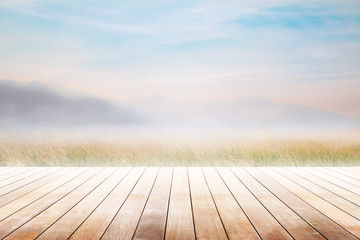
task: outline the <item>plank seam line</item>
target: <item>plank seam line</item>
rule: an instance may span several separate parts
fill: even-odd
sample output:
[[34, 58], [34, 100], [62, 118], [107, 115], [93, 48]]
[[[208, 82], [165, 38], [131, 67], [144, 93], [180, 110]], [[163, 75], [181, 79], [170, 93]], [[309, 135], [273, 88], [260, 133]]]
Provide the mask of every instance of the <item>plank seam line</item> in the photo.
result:
[[317, 176], [311, 172], [304, 170], [302, 170], [310, 174], [311, 175], [315, 176], [333, 185], [335, 185], [343, 189], [359, 196], [360, 196], [360, 194], [356, 193], [341, 186], [335, 183], [325, 179], [319, 176]]
[[[349, 180], [340, 179], [342, 178], [337, 177], [336, 174], [342, 175], [346, 177], [349, 177], [345, 175], [334, 171], [332, 171], [328, 169], [320, 168], [320, 171], [331, 176], [332, 177], [337, 179], [341, 181], [339, 182], [342, 182], [352, 185], [356, 187], [360, 186], [358, 185], [353, 183], [348, 181]], [[328, 172], [332, 172], [335, 176], [331, 174], [326, 173]], [[360, 182], [359, 180], [355, 179], [353, 180]]]
[[[343, 168], [344, 170], [344, 171], [358, 175], [359, 175], [360, 178], [360, 173], [355, 169], [354, 168], [354, 167], [349, 168], [351, 169], [347, 168]], [[350, 171], [353, 170], [355, 171]]]
[[217, 168], [215, 168], [216, 171], [222, 180], [229, 191], [233, 197], [234, 199], [237, 203], [248, 220], [252, 226], [259, 237], [261, 240], [262, 238], [261, 236], [254, 225], [250, 219], [247, 214], [242, 207], [234, 195], [225, 181], [219, 172]]
[[191, 208], [192, 217], [193, 225], [195, 239], [197, 239], [196, 229], [194, 216], [193, 205], [193, 201], [191, 191], [190, 180], [189, 175], [189, 171], [187, 166], [186, 171], [187, 169], [187, 175], [188, 183], [189, 193]]
[[169, 213], [170, 201], [171, 196], [172, 192], [173, 179], [174, 173], [174, 167], [172, 167], [172, 174], [171, 178], [170, 189], [168, 198], [167, 211], [165, 223], [165, 227], [164, 231], [163, 240], [165, 240], [166, 236], [168, 220]]
[[[3, 181], [15, 176], [16, 174], [13, 175], [9, 173], [15, 173], [19, 171], [21, 171], [19, 172], [21, 173], [17, 175], [20, 175], [26, 172], [25, 169], [23, 173], [21, 170], [28, 168], [27, 167], [21, 168], [21, 167], [17, 169], [15, 169], [12, 171], [8, 172], [3, 175], [7, 176], [5, 175], [11, 175], [2, 179], [0, 179], [0, 183]], [[36, 168], [32, 168], [31, 170], [35, 169]]]
[[[360, 178], [356, 178], [350, 175], [346, 175], [349, 174], [353, 173], [351, 172], [349, 172], [342, 169], [337, 169], [329, 168], [329, 170], [330, 170], [337, 173], [342, 175], [353, 179], [356, 180], [360, 181]], [[338, 170], [338, 171], [336, 171], [337, 170]], [[339, 172], [338, 172], [339, 171], [341, 171]]]
[[91, 212], [76, 228], [69, 236], [67, 239], [70, 239], [71, 237], [82, 225], [93, 213], [106, 199], [114, 190], [123, 180], [127, 175], [128, 177], [128, 175], [133, 168], [132, 166], [128, 172], [127, 170], [127, 172], [115, 186], [104, 198], [104, 199], [100, 201], [100, 202]]
[[[89, 169], [81, 173], [80, 173], [72, 178], [65, 182], [59, 186], [46, 193], [38, 198], [22, 207], [6, 217], [2, 219], [0, 219], [0, 222], [11, 216], [17, 212], [28, 206], [33, 203], [49, 194], [59, 188], [71, 181], [75, 178], [76, 178], [90, 170], [90, 167]], [[13, 200], [14, 201], [30, 193], [32, 192], [30, 192], [23, 195], [18, 198]], [[0, 208], [3, 207], [12, 202], [11, 200], [10, 202], [5, 204], [1, 206], [0, 207]], [[76, 169], [72, 170], [75, 171], [75, 170]]]
[[[311, 224], [294, 210], [294, 209], [287, 204], [274, 193], [269, 189], [259, 180], [252, 175], [252, 174], [245, 170], [246, 172], [258, 182], [272, 194], [278, 199], [292, 211], [298, 216], [312, 228], [317, 232], [323, 237], [326, 239], [327, 239], [324, 235]], [[312, 206], [306, 202], [298, 196], [292, 192], [280, 183], [278, 182], [270, 176], [261, 170], [262, 169], [256, 168], [261, 172], [266, 175], [271, 179], [282, 187], [284, 188], [288, 191], [293, 195], [300, 199], [308, 205]], [[315, 209], [319, 212], [322, 213], [315, 208], [313, 209]]]
[[[23, 185], [13, 189], [1, 195], [0, 196], [1, 197], [6, 195], [14, 191], [24, 187], [30, 184], [40, 180], [52, 174], [54, 174], [58, 172], [63, 169], [65, 168], [60, 168], [56, 170], [57, 171], [51, 172], [49, 173], [44, 176], [43, 176], [31, 181], [31, 182], [26, 183]], [[4, 185], [3, 187], [5, 187]]]
[[131, 189], [121, 205], [120, 206], [116, 212], [114, 216], [111, 220], [110, 222], [104, 231], [101, 235], [99, 239], [99, 240], [102, 239], [103, 236], [106, 232], [114, 220], [120, 210], [125, 203], [128, 198], [139, 181], [143, 175], [145, 171], [148, 168], [144, 168], [143, 172], [141, 174], [137, 180], [134, 185]]
[[224, 230], [226, 235], [227, 239], [229, 239], [229, 237], [226, 229], [221, 216], [216, 203], [215, 201], [212, 193], [209, 186], [202, 167], [200, 167], [203, 177], [207, 186], [208, 190], [210, 194], [216, 210], [219, 217]]
[[[359, 238], [352, 233], [350, 232], [346, 229], [333, 220], [331, 219], [320, 211], [314, 207], [298, 196], [291, 191], [280, 183], [267, 174], [260, 170], [262, 172], [274, 181], [276, 182], [292, 194], [296, 197], [298, 198], [307, 205], [314, 209], [319, 213], [329, 220], [337, 225], [341, 228], [345, 230], [347, 232], [352, 235], [356, 238], [359, 239]], [[313, 228], [321, 235], [326, 239], [327, 239], [321, 232], [312, 226], [312, 224], [311, 224], [301, 216], [293, 209], [282, 200], [274, 194], [276, 197], [286, 205], [301, 218], [306, 222]], [[259, 183], [261, 183], [266, 189], [267, 187], [263, 185], [260, 181], [256, 179]]]
[[160, 171], [160, 167], [159, 167], [156, 175], [151, 188], [146, 200], [140, 216], [138, 220], [137, 224], [134, 230], [133, 234], [131, 238], [132, 240], [135, 236], [135, 234], [138, 228], [139, 224], [144, 212], [149, 199], [156, 182]]
[[76, 206], [90, 194], [94, 191], [109, 178], [117, 171], [119, 170], [117, 169], [116, 169], [97, 185], [83, 197], [78, 201], [70, 208], [63, 214], [45, 229], [39, 234], [38, 235], [34, 240], [37, 239], [45, 232], [49, 229], [65, 215], [72, 209]]
[[[287, 170], [295, 174], [296, 175], [300, 176], [300, 177], [305, 179], [318, 186], [326, 190], [331, 192], [336, 195], [358, 206], [359, 208], [360, 206], [359, 204], [340, 195], [330, 189], [326, 189], [328, 188], [322, 186], [311, 180], [307, 179], [307, 178], [302, 176], [295, 172], [290, 169]], [[310, 175], [312, 175], [316, 177], [315, 175], [301, 169], [304, 172]], [[341, 187], [336, 185], [338, 187], [344, 190], [344, 191], [348, 191], [348, 192], [352, 193], [352, 192], [345, 189]]]
[[[274, 171], [285, 178], [287, 178], [289, 181], [293, 182], [302, 188], [318, 197], [322, 199], [333, 206], [345, 213], [354, 218], [360, 221], [360, 219], [357, 217], [345, 211], [345, 210], [330, 202], [325, 198], [324, 198], [312, 191], [293, 180], [279, 172], [275, 170], [272, 171]], [[287, 170], [290, 173], [297, 175], [297, 174], [291, 171]], [[335, 195], [335, 194], [330, 191], [326, 189], [323, 190], [330, 192]], [[305, 180], [310, 182], [311, 184], [315, 184], [314, 183], [306, 179]], [[354, 204], [350, 201], [347, 201], [352, 204]], [[343, 199], [345, 200], [346, 199], [342, 198]], [[338, 196], [337, 194], [336, 196]]]
[[[72, 172], [76, 170], [78, 168], [74, 168], [74, 169], [68, 172], [65, 172], [65, 173], [50, 181], [46, 182], [43, 184], [30, 191], [23, 194], [2, 205], [1, 204], [0, 208], [7, 205], [8, 204], [9, 204], [14, 201], [24, 196], [33, 192], [47, 184], [52, 182], [56, 180], [61, 177], [65, 176], [67, 174]], [[39, 198], [35, 200], [35, 201], [39, 199]], [[49, 175], [45, 176], [46, 177]]]
[[[53, 203], [52, 204], [41, 211], [39, 212], [34, 216], [24, 223], [19, 226], [15, 229], [13, 230], [5, 236], [4, 237], [3, 239], [10, 235], [11, 234], [15, 231], [20, 228], [28, 222], [30, 221], [49, 208], [62, 199], [75, 190], [82, 185], [95, 176], [95, 175], [104, 170], [104, 167], [103, 169], [96, 173], [85, 181], [78, 185], [77, 187], [70, 191], [62, 197], [58, 199]], [[70, 181], [69, 179], [68, 183]], [[11, 215], [13, 215], [12, 213]]]
[[[21, 169], [21, 167], [13, 169], [12, 168], [9, 172], [5, 172], [5, 174], [4, 173], [0, 173], [5, 175], [5, 176], [10, 174], [11, 175], [11, 176], [14, 176], [12, 175], [11, 174], [12, 173], [16, 172], [15, 173], [17, 172], [15, 171], [20, 171]], [[7, 178], [3, 179], [0, 179], [0, 182], [7, 179]]]
[[[46, 171], [42, 169], [40, 169], [39, 172], [32, 173], [31, 175], [27, 176], [24, 177], [15, 181], [9, 183], [2, 186], [0, 186], [0, 189], [7, 186], [15, 183], [22, 180], [30, 177], [37, 174], [43, 172], [41, 171]], [[38, 168], [33, 168], [35, 169], [29, 170], [32, 172]], [[26, 171], [20, 174], [21, 175], [26, 173], [26, 172]], [[1, 181], [7, 180], [5, 179]], [[16, 176], [11, 176], [14, 177]], [[11, 178], [10, 176], [9, 178]]]
[[[290, 233], [279, 221], [270, 211], [255, 195], [246, 185], [237, 175], [238, 174], [235, 174], [233, 170], [230, 167], [230, 170], [235, 176], [245, 187], [255, 198], [265, 209], [279, 224], [289, 235], [292, 239], [295, 239]], [[246, 172], [251, 176], [243, 167], [242, 169]]]

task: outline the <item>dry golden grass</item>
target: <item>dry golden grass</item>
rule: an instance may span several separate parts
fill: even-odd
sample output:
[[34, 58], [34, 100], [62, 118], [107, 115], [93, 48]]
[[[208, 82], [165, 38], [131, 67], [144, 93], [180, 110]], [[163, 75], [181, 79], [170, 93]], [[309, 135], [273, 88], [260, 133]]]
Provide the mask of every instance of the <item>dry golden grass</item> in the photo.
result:
[[355, 166], [360, 164], [360, 142], [356, 141], [330, 140], [272, 140], [250, 141], [230, 140], [214, 142], [200, 142], [182, 143], [158, 141], [159, 142], [113, 141], [50, 140], [46, 141], [35, 141], [1, 138], [0, 143], [0, 166], [141, 166], [249, 166]]

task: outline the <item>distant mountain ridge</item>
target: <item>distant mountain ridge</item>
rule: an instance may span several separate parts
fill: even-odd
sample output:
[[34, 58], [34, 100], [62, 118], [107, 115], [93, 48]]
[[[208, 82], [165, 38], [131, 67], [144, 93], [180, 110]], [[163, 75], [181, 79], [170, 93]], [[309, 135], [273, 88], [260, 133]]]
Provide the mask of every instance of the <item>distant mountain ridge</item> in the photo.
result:
[[75, 99], [70, 98], [60, 94], [56, 91], [44, 84], [37, 82], [31, 82], [24, 85], [19, 84], [13, 81], [5, 80], [7, 81], [0, 81], [0, 127], [33, 126], [37, 125], [54, 126], [101, 125], [106, 125], [131, 124], [143, 122], [145, 120], [133, 112], [125, 108], [121, 108], [107, 101], [100, 99], [91, 97]]
[[161, 119], [161, 115], [158, 113], [164, 112], [169, 113], [163, 117], [165, 121], [172, 121], [173, 123], [194, 124], [200, 126], [221, 126], [229, 128], [253, 128], [264, 127], [268, 128], [275, 127], [283, 127], [336, 128], [343, 128], [360, 127], [360, 119], [356, 119], [314, 108], [292, 104], [274, 102], [265, 98], [256, 98], [244, 97], [231, 101], [195, 102], [177, 102], [161, 97], [155, 97], [151, 98], [144, 98], [128, 103], [133, 106], [152, 115]]
[[353, 128], [360, 129], [360, 120], [313, 108], [292, 104], [272, 102], [271, 100], [263, 98], [253, 98], [245, 97], [230, 101], [198, 102], [177, 102], [163, 97], [147, 98], [141, 98], [123, 105], [116, 105], [108, 101], [93, 97], [74, 98], [66, 96], [46, 85], [38, 82], [32, 82], [25, 84], [20, 84], [14, 81], [4, 80], [0, 82], [0, 129], [7, 129], [48, 127], [63, 128], [86, 126], [95, 127], [99, 126], [120, 127], [126, 127], [133, 126], [152, 131], [173, 130], [178, 131], [217, 130], [227, 130], [234, 131], [242, 129], [254, 129], [258, 130], [263, 128], [272, 129], [313, 129], [326, 128], [330, 129]]

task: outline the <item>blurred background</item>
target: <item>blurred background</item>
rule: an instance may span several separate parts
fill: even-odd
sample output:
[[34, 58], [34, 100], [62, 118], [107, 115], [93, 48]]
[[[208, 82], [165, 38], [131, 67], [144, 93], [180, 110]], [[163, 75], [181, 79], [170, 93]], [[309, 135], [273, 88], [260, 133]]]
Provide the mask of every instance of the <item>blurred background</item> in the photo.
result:
[[360, 132], [360, 2], [354, 0], [300, 1], [236, 1], [232, 0], [216, 1], [173, 1], [156, 0], [119, 1], [1, 0], [0, 5], [0, 132], [3, 140], [18, 137], [28, 140], [58, 138], [73, 139], [136, 139], [153, 141], [157, 138], [170, 140], [219, 139], [317, 139], [326, 138], [348, 140], [359, 140]]

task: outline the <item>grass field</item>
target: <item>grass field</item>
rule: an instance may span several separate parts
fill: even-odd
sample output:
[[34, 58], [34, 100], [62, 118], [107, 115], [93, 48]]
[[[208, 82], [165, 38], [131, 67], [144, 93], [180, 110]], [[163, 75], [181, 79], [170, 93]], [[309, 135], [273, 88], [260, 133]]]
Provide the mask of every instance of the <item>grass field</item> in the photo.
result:
[[153, 141], [116, 141], [102, 140], [96, 141], [74, 140], [60, 140], [34, 141], [11, 138], [0, 138], [0, 166], [7, 166], [206, 166], [334, 166], [360, 166], [360, 141], [326, 140], [267, 140], [248, 141], [236, 139], [217, 141], [179, 142]]

